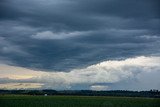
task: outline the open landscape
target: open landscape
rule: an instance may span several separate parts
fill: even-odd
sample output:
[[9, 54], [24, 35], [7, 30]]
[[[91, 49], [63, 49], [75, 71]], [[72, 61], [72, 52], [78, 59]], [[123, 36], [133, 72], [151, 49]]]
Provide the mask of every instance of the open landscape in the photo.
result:
[[115, 97], [97, 96], [63, 96], [65, 95], [60, 96], [54, 95], [56, 96], [42, 96], [24, 95], [1, 95], [0, 98], [0, 107], [160, 107], [160, 98], [141, 98], [133, 97], [135, 98], [129, 97]]
[[160, 107], [160, 0], [0, 0], [0, 107]]

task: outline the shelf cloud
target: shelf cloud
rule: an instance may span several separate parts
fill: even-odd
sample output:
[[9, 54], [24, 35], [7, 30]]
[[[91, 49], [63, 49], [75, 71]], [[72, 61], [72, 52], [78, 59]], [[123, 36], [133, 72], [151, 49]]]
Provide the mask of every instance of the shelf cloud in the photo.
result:
[[[1, 84], [2, 84], [21, 84], [19, 83], [26, 84], [30, 83], [28, 87], [23, 86], [25, 87], [23, 88], [30, 88], [33, 83], [33, 88], [39, 88], [43, 89], [47, 88], [52, 89], [69, 89], [73, 87], [75, 85], [80, 85], [87, 84], [90, 89], [95, 90], [114, 89], [114, 84], [116, 84], [122, 81], [121, 85], [124, 86], [126, 85], [125, 82], [129, 82], [130, 83], [134, 82], [134, 84], [130, 84], [129, 89], [132, 89], [132, 86], [136, 87], [137, 91], [141, 89], [138, 85], [145, 89], [149, 89], [150, 86], [146, 86], [145, 82], [151, 82], [152, 87], [160, 89], [159, 85], [160, 83], [156, 81], [159, 77], [160, 71], [159, 73], [160, 67], [159, 68], [160, 61], [160, 57], [149, 57], [139, 56], [141, 57], [130, 58], [123, 60], [114, 60], [106, 61], [93, 65], [87, 67], [82, 69], [75, 69], [68, 72], [58, 72], [52, 71], [54, 72], [40, 71], [27, 69], [25, 68], [6, 65], [1, 65], [0, 68], [0, 80]], [[98, 84], [112, 84], [110, 85], [102, 86]], [[14, 87], [19, 88], [20, 88], [19, 85]], [[6, 88], [8, 88], [13, 85], [10, 85]], [[4, 86], [5, 89], [5, 85], [3, 85], [0, 87]]]

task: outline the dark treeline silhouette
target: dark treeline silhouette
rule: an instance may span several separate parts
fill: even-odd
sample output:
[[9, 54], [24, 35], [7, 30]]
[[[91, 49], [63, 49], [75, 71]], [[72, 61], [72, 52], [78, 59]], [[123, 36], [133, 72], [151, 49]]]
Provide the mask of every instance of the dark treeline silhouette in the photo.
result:
[[30, 95], [72, 95], [87, 96], [114, 96], [129, 97], [145, 97], [160, 98], [160, 91], [156, 90], [144, 91], [136, 91], [120, 90], [116, 90], [104, 91], [100, 91], [84, 90], [66, 90], [60, 91], [45, 89], [47, 90], [0, 90], [0, 94], [2, 95], [9, 94], [15, 94]]

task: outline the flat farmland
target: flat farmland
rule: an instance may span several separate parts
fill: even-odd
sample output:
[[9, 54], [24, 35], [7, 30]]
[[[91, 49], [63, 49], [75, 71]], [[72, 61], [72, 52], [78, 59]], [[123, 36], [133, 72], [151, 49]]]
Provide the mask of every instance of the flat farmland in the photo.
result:
[[56, 96], [40, 96], [22, 95], [0, 95], [0, 107], [160, 107], [160, 99], [158, 98], [142, 98], [124, 97], [116, 97], [98, 96]]

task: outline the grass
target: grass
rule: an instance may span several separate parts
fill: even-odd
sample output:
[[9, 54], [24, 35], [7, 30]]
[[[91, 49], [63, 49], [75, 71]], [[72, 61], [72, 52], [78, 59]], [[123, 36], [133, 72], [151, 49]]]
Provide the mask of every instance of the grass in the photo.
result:
[[1, 95], [0, 98], [0, 107], [160, 107], [160, 99], [148, 98], [138, 98], [120, 97], [109, 97], [91, 96], [38, 96], [20, 95]]

